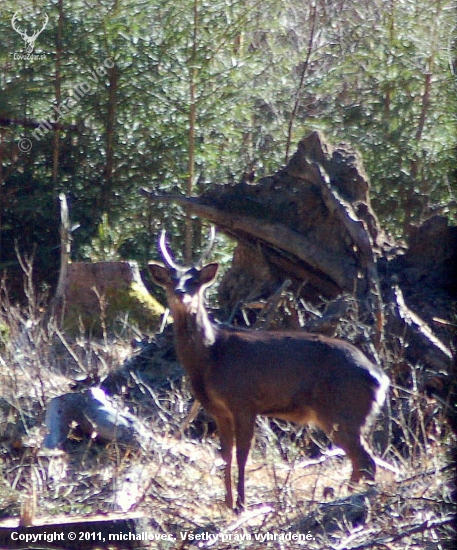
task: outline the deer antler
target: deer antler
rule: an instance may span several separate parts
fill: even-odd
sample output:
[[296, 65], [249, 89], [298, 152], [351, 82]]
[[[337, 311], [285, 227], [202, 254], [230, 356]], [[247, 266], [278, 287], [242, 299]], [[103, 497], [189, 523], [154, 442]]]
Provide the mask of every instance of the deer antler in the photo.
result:
[[[175, 263], [167, 247], [166, 242], [166, 231], [162, 230], [159, 241], [159, 248], [163, 258], [166, 264], [171, 268], [178, 269], [178, 267]], [[210, 228], [209, 239], [208, 244], [202, 253], [198, 261], [193, 265], [198, 266], [202, 266], [203, 264], [208, 258], [213, 248], [215, 242], [216, 228], [212, 225]]]
[[200, 258], [198, 262], [197, 263], [198, 266], [202, 266], [203, 264], [208, 258], [213, 248], [215, 241], [216, 229], [214, 225], [211, 225], [210, 230], [209, 236], [209, 240], [208, 244], [202, 253]]
[[166, 231], [162, 230], [160, 237], [159, 242], [160, 251], [165, 262], [168, 266], [174, 269], [178, 269], [172, 258], [170, 253], [167, 248], [166, 243]]
[[27, 35], [27, 33], [23, 31], [22, 31], [16, 26], [16, 22], [18, 18], [18, 13], [20, 12], [15, 12], [12, 18], [11, 23], [14, 30], [21, 35], [22, 38], [25, 38]]
[[49, 20], [49, 18], [47, 14], [45, 14], [45, 20], [41, 29], [39, 30], [41, 31], [35, 31], [33, 35], [33, 38], [36, 39], [41, 32], [45, 29]]

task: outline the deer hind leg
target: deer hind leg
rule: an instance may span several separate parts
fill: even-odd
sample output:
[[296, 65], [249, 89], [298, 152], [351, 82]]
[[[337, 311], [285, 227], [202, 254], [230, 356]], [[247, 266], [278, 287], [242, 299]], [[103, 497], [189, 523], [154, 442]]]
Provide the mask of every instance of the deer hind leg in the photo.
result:
[[333, 432], [332, 437], [333, 441], [345, 451], [352, 464], [352, 474], [350, 480], [351, 483], [358, 483], [361, 478], [371, 480], [375, 480], [376, 467], [375, 463], [371, 455], [365, 447], [361, 437], [360, 431], [349, 432], [341, 428]]
[[227, 416], [218, 416], [216, 420], [219, 432], [219, 436], [221, 445], [221, 455], [225, 463], [224, 470], [225, 494], [225, 503], [228, 508], [233, 509], [233, 499], [231, 477], [231, 471], [232, 457], [234, 438], [234, 431], [233, 422], [231, 418]]
[[247, 414], [237, 415], [235, 419], [236, 455], [237, 457], [238, 472], [237, 495], [236, 512], [239, 513], [243, 511], [245, 507], [245, 468], [250, 449], [251, 444], [254, 431], [255, 421], [255, 415]]

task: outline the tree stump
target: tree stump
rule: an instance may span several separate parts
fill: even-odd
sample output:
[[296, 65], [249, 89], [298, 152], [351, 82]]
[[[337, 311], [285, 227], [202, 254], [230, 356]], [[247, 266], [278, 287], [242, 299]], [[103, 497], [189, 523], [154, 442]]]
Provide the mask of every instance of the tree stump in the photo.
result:
[[95, 335], [100, 335], [105, 329], [109, 331], [120, 330], [127, 324], [131, 323], [136, 325], [143, 330], [153, 330], [157, 328], [160, 317], [164, 313], [164, 308], [155, 298], [150, 295], [143, 282], [136, 262], [116, 261], [112, 262], [76, 262], [68, 265], [66, 278], [63, 284], [63, 295], [57, 312], [61, 319], [65, 329], [71, 333], [81, 330], [90, 332]]

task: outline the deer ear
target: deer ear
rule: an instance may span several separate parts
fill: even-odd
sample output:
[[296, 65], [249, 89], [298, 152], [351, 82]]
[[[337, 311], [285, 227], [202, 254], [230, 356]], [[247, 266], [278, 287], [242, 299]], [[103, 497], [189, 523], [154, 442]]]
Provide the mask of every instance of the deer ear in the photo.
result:
[[163, 265], [153, 262], [149, 262], [148, 267], [152, 278], [155, 283], [160, 286], [165, 287], [170, 283], [170, 276], [167, 269]]
[[216, 277], [219, 265], [218, 263], [210, 263], [201, 268], [199, 280], [201, 285], [208, 285], [212, 283]]

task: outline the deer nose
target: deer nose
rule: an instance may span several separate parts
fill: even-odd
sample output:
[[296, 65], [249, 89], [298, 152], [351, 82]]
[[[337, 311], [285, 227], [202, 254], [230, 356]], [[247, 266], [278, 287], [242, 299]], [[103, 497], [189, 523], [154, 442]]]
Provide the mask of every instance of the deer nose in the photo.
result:
[[184, 289], [179, 287], [178, 287], [174, 289], [174, 292], [175, 296], [179, 298], [183, 298], [186, 293]]
[[177, 300], [178, 300], [183, 304], [188, 304], [191, 302], [192, 298], [190, 294], [183, 288], [176, 287], [174, 291], [175, 296]]

